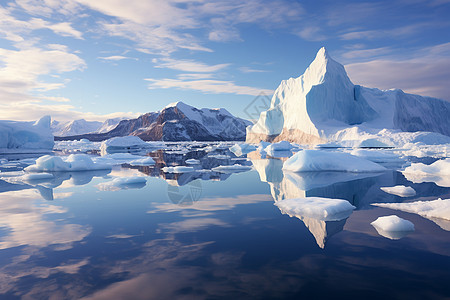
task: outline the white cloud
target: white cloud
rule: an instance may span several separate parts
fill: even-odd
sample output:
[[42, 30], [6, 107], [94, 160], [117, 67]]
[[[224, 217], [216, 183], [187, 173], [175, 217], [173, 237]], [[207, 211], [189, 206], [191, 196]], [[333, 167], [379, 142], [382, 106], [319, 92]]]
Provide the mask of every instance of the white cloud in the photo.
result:
[[164, 89], [173, 88], [189, 90], [193, 90], [200, 91], [206, 93], [213, 93], [218, 94], [227, 93], [241, 95], [251, 95], [256, 96], [263, 92], [267, 94], [273, 94], [274, 90], [262, 89], [253, 87], [245, 86], [240, 86], [231, 81], [214, 80], [212, 79], [196, 80], [186, 81], [178, 79], [144, 79], [150, 82], [148, 89], [155, 89], [159, 88]]
[[108, 61], [117, 61], [129, 59], [138, 60], [135, 58], [119, 55], [112, 55], [114, 56], [100, 57], [97, 58]]
[[152, 61], [157, 65], [154, 67], [161, 68], [166, 68], [188, 72], [192, 72], [207, 73], [216, 72], [229, 66], [229, 64], [223, 64], [209, 65], [199, 62], [192, 60], [179, 60], [168, 58], [163, 58], [158, 60], [156, 59]]
[[304, 28], [296, 33], [299, 36], [304, 39], [308, 41], [322, 41], [326, 39], [326, 36], [322, 33], [321, 32], [321, 28], [317, 26], [308, 26]]

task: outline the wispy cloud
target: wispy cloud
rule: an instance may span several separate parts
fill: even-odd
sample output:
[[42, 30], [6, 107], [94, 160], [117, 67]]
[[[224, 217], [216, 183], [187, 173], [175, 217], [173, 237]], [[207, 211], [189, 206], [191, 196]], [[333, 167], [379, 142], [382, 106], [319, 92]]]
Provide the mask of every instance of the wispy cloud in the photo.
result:
[[167, 68], [187, 72], [211, 73], [216, 72], [229, 66], [229, 64], [224, 64], [208, 65], [204, 63], [192, 60], [179, 60], [168, 58], [164, 58], [160, 59], [154, 59], [153, 62], [157, 68]]
[[136, 58], [130, 57], [119, 55], [111, 55], [113, 56], [99, 57], [97, 58], [102, 60], [109, 61], [117, 61], [124, 60], [128, 59], [137, 60]]
[[148, 79], [144, 79], [150, 82], [148, 89], [164, 89], [173, 88], [187, 90], [193, 90], [202, 92], [207, 93], [211, 93], [220, 94], [224, 93], [242, 95], [251, 95], [256, 96], [263, 92], [267, 94], [272, 94], [274, 90], [262, 89], [253, 87], [236, 85], [233, 81], [215, 80], [211, 79], [195, 80], [191, 80], [171, 79], [167, 78], [163, 79]]

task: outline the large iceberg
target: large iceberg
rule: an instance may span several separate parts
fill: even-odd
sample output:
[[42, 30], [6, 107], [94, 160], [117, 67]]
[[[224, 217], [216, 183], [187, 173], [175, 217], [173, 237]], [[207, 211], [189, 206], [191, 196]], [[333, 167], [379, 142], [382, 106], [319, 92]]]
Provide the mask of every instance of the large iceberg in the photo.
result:
[[52, 151], [54, 144], [54, 138], [50, 128], [50, 124], [51, 120], [50, 116], [45, 116], [35, 122], [28, 122], [14, 121], [0, 120], [0, 152], [16, 152], [31, 151], [35, 152], [44, 151]]
[[272, 97], [270, 108], [260, 114], [259, 120], [252, 126], [247, 127], [247, 142], [256, 143], [262, 140], [273, 142], [283, 140], [304, 144], [318, 144], [330, 141], [339, 141], [348, 140], [351, 145], [361, 146], [361, 140], [367, 140], [367, 145], [389, 146], [388, 140], [394, 135], [404, 131], [412, 132], [419, 131], [434, 132], [433, 139], [450, 139], [441, 135], [450, 136], [450, 103], [439, 99], [409, 94], [397, 89], [385, 91], [354, 85], [350, 80], [343, 65], [333, 60], [328, 54], [325, 48], [321, 48], [317, 54], [315, 59], [307, 69], [304, 74], [297, 78], [292, 78], [282, 81]]

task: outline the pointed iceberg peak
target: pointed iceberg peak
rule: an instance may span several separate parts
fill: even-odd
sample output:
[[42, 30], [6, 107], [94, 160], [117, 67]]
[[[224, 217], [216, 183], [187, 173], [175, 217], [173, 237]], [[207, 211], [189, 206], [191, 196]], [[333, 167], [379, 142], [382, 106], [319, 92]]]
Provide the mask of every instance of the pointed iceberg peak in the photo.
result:
[[33, 124], [36, 126], [38, 126], [46, 128], [50, 128], [51, 126], [51, 116], [47, 115], [46, 115], [42, 117]]

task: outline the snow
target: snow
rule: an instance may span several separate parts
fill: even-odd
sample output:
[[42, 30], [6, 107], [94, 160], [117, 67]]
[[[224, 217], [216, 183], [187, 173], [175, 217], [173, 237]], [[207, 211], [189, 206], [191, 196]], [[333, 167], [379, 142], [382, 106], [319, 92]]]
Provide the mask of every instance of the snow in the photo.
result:
[[78, 119], [80, 120], [75, 120], [62, 123], [57, 121], [53, 121], [51, 125], [52, 131], [55, 136], [72, 136], [90, 133], [98, 130], [103, 123], [96, 121], [87, 121], [84, 119]]
[[256, 150], [258, 148], [254, 145], [253, 145], [245, 143], [239, 143], [241, 144], [236, 144], [229, 148], [229, 150], [235, 154], [237, 156], [241, 156], [241, 155], [249, 153]]
[[416, 195], [416, 191], [411, 187], [407, 187], [402, 185], [396, 185], [398, 186], [388, 187], [380, 187], [381, 190], [387, 193], [395, 195], [402, 197], [411, 197]]
[[155, 163], [155, 162], [152, 157], [147, 157], [145, 158], [134, 160], [128, 163], [132, 166], [143, 166], [154, 165]]
[[149, 147], [150, 145], [145, 142], [137, 136], [125, 136], [121, 137], [115, 137], [102, 142], [100, 148], [102, 156], [103, 155], [120, 152], [126, 152], [140, 150], [144, 149]]
[[395, 215], [391, 215], [389, 216], [385, 216], [377, 218], [378, 219], [370, 223], [377, 231], [381, 235], [390, 239], [399, 239], [403, 237], [410, 232], [414, 231], [414, 224], [407, 220], [401, 218]]
[[350, 216], [355, 207], [345, 200], [328, 198], [314, 197], [308, 197], [304, 198], [298, 198], [281, 200], [274, 203], [282, 212], [291, 216], [302, 216], [325, 221], [334, 221], [341, 220]]
[[0, 152], [15, 152], [20, 153], [25, 152], [28, 150], [33, 150], [32, 152], [46, 151], [48, 152], [52, 150], [54, 145], [54, 139], [50, 129], [50, 123], [51, 119], [48, 115], [35, 122], [26, 122], [14, 121], [0, 120]]
[[399, 210], [411, 213], [415, 213], [427, 218], [431, 219], [436, 218], [442, 219], [450, 221], [450, 199], [445, 199], [443, 200], [439, 198], [438, 200], [426, 201], [420, 201], [404, 203], [372, 203], [371, 205], [388, 208], [390, 209]]
[[216, 172], [227, 173], [243, 172], [248, 171], [252, 169], [250, 166], [247, 166], [236, 164], [232, 165], [223, 165], [216, 167], [212, 168], [211, 170]]
[[166, 173], [186, 173], [195, 171], [196, 170], [192, 167], [184, 166], [176, 166], [172, 167], [166, 167], [162, 168], [162, 171]]
[[137, 188], [141, 188], [145, 186], [148, 180], [144, 177], [138, 176], [134, 176], [132, 177], [121, 177], [115, 178], [111, 181], [103, 183], [101, 183], [97, 186], [100, 190], [105, 191], [115, 191], [120, 190]]
[[[422, 136], [426, 143], [436, 143], [436, 139], [449, 144], [450, 134], [450, 119], [448, 115], [450, 108], [450, 102], [438, 99], [409, 94], [397, 89], [384, 91], [378, 89], [366, 88], [352, 83], [348, 77], [344, 67], [330, 57], [325, 49], [321, 47], [312, 63], [300, 77], [282, 81], [272, 97], [270, 106], [268, 110], [261, 112], [259, 119], [254, 125], [247, 128], [247, 142], [254, 143], [263, 140], [287, 140], [303, 144], [318, 144], [330, 142], [336, 142], [348, 147], [390, 147], [398, 145], [392, 139], [400, 142], [413, 137], [407, 134], [402, 137], [404, 132], [420, 132], [417, 136]], [[354, 134], [351, 139], [347, 133], [348, 129]]]
[[286, 160], [283, 166], [283, 170], [286, 170], [294, 172], [306, 172], [329, 171], [356, 172], [377, 172], [384, 171], [387, 169], [380, 165], [365, 159], [346, 153], [323, 151], [325, 150], [302, 150]]
[[29, 166], [24, 169], [27, 172], [56, 172], [79, 171], [104, 170], [112, 169], [110, 165], [99, 163], [94, 162], [91, 157], [85, 154], [72, 154], [67, 157], [63, 158], [56, 156], [44, 155], [46, 156], [39, 157], [34, 165]]
[[415, 183], [428, 182], [435, 182], [437, 185], [445, 187], [450, 187], [450, 158], [445, 158], [447, 159], [438, 160], [430, 165], [426, 165], [422, 163], [413, 163], [402, 172], [406, 179]]

